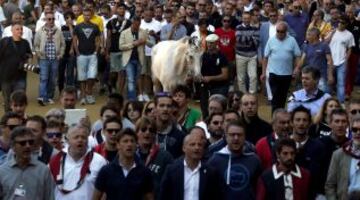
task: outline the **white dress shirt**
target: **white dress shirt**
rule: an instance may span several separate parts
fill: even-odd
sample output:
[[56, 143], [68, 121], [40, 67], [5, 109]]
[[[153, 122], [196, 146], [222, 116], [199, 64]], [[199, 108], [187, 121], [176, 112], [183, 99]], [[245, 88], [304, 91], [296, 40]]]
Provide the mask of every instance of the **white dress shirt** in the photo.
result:
[[[22, 38], [28, 41], [29, 44], [31, 49], [32, 49], [32, 46], [33, 34], [31, 29], [25, 26], [23, 26], [23, 31]], [[12, 36], [12, 32], [11, 31], [12, 25], [8, 26], [4, 29], [2, 36], [2, 38], [6, 37], [10, 37]]]
[[190, 169], [187, 164], [185, 160], [184, 161], [184, 200], [199, 200], [199, 192], [200, 178], [200, 174], [201, 162], [199, 162], [198, 166], [193, 170]]
[[283, 172], [278, 172], [277, 169], [276, 165], [273, 165], [272, 168], [275, 180], [276, 180], [284, 176], [283, 181], [284, 179], [284, 184], [285, 200], [292, 200], [294, 199], [293, 192], [294, 187], [293, 185], [292, 176], [294, 176], [300, 178], [301, 178], [301, 173], [300, 169], [296, 164], [295, 166], [295, 170], [297, 171], [291, 171], [290, 173], [286, 174]]
[[[92, 199], [93, 195], [95, 181], [99, 171], [103, 166], [107, 164], [107, 161], [100, 155], [94, 152], [92, 160], [90, 164], [90, 174], [87, 174], [82, 185], [78, 189], [67, 194], [63, 194], [56, 186], [55, 191], [55, 200], [85, 200]], [[68, 153], [65, 159], [64, 173], [63, 188], [66, 190], [72, 190], [76, 187], [81, 175], [80, 173], [84, 160], [85, 156], [81, 159], [79, 161], [75, 161]]]

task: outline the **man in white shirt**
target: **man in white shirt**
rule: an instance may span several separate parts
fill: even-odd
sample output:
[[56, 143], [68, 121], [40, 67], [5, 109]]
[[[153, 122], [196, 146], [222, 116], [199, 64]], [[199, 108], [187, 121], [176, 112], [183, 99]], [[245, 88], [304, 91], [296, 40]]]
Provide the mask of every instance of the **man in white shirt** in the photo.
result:
[[337, 29], [331, 34], [332, 36], [329, 46], [331, 51], [331, 56], [332, 54], [334, 68], [336, 75], [337, 82], [336, 86], [336, 90], [338, 100], [343, 104], [345, 100], [345, 79], [346, 75], [347, 61], [351, 53], [351, 49], [355, 44], [354, 37], [350, 31], [346, 30], [346, 27], [349, 21], [349, 19], [345, 16], [341, 16], [339, 19], [339, 23]]
[[[137, 100], [144, 101], [149, 101], [150, 99], [147, 93], [151, 92], [152, 90], [151, 69], [151, 55], [152, 47], [145, 45], [145, 66], [142, 67], [140, 79], [140, 83], [146, 92], [142, 93], [144, 94], [139, 94], [138, 98], [140, 98]], [[156, 20], [153, 18], [154, 14], [154, 10], [151, 8], [147, 8], [144, 12], [144, 17], [142, 21], [141, 20], [140, 28], [147, 31], [149, 35], [149, 39], [151, 42], [151, 44], [156, 44], [156, 43], [160, 38], [160, 32], [162, 27], [160, 22]]]
[[224, 184], [222, 179], [217, 172], [206, 164], [201, 162], [205, 148], [205, 144], [204, 140], [205, 136], [205, 131], [201, 128], [196, 126], [189, 130], [189, 134], [185, 137], [183, 145], [183, 151], [185, 155], [183, 159], [178, 159], [175, 163], [168, 166], [164, 174], [160, 189], [160, 200], [212, 200], [223, 199], [223, 190], [222, 185]]
[[87, 200], [92, 199], [94, 188], [94, 184], [98, 173], [103, 166], [107, 164], [107, 161], [101, 156], [93, 151], [89, 151], [87, 147], [89, 131], [88, 128], [78, 124], [78, 125], [70, 128], [67, 134], [68, 142], [69, 146], [67, 150], [67, 153], [61, 152], [51, 159], [49, 166], [56, 184], [55, 193], [55, 200], [69, 200], [76, 199]]
[[61, 29], [62, 26], [66, 24], [65, 18], [64, 18], [63, 14], [59, 12], [54, 10], [54, 5], [51, 3], [47, 3], [44, 7], [44, 12], [42, 12], [40, 17], [36, 23], [35, 31], [37, 32], [40, 28], [44, 26], [46, 22], [45, 15], [45, 14], [50, 12], [54, 13], [55, 22], [55, 26], [60, 29]]
[[[28, 41], [31, 49], [32, 49], [33, 34], [31, 29], [23, 25], [23, 31], [22, 38]], [[13, 24], [16, 23], [23, 24], [23, 16], [20, 12], [17, 12], [13, 13], [11, 21]], [[2, 34], [2, 38], [7, 37], [13, 36], [12, 35], [12, 30], [11, 32], [12, 25], [8, 25], [4, 30]]]

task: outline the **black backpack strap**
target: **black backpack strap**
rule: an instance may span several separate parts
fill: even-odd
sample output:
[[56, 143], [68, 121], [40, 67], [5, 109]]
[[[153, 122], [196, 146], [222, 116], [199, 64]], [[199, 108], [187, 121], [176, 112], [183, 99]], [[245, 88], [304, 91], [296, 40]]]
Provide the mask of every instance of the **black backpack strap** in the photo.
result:
[[275, 140], [273, 136], [272, 135], [271, 133], [270, 135], [266, 136], [266, 139], [270, 148], [271, 153], [272, 157], [272, 164], [276, 163], [277, 159], [277, 157], [275, 151]]

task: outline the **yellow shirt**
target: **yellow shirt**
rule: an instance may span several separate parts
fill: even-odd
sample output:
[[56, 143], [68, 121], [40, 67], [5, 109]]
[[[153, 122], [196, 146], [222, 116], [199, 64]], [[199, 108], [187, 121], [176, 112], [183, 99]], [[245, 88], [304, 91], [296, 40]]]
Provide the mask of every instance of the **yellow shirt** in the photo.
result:
[[324, 22], [321, 23], [320, 26], [316, 25], [312, 22], [309, 26], [308, 29], [309, 30], [314, 27], [319, 29], [320, 33], [320, 39], [322, 40], [330, 33], [332, 28], [330, 23]]
[[[101, 33], [102, 32], [104, 31], [104, 27], [102, 18], [101, 17], [97, 15], [93, 15], [93, 16], [90, 20], [90, 22], [98, 26], [98, 27]], [[84, 18], [83, 15], [81, 15], [77, 18], [76, 23], [76, 24], [80, 24], [80, 23], [84, 22]]]

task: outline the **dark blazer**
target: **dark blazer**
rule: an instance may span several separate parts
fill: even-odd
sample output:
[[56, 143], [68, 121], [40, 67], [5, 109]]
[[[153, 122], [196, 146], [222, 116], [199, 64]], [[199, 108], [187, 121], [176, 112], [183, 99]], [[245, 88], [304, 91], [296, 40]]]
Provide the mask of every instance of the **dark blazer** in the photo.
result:
[[[173, 164], [169, 165], [166, 170], [162, 179], [160, 193], [160, 200], [184, 200], [184, 157], [176, 160]], [[223, 180], [217, 172], [212, 168], [204, 163], [201, 163], [200, 173], [199, 200], [219, 200], [223, 199], [223, 191], [224, 185]]]

